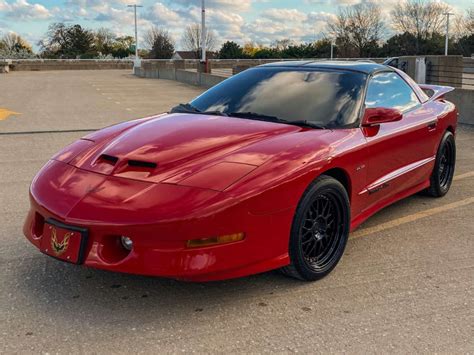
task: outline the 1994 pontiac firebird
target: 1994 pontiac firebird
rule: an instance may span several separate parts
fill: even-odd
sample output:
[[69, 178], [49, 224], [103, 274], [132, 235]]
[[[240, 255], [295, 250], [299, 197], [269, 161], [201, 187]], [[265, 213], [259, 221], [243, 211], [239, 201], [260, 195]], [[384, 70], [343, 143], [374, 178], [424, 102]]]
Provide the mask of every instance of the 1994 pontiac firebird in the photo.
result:
[[31, 208], [24, 226], [25, 236], [44, 253], [64, 261], [112, 271], [159, 276], [194, 281], [207, 281], [234, 278], [280, 268], [287, 275], [310, 281], [322, 278], [333, 270], [344, 252], [349, 233], [377, 211], [396, 201], [421, 191], [435, 197], [445, 196], [451, 186], [455, 167], [456, 107], [442, 97], [453, 88], [415, 84], [405, 73], [386, 66], [367, 62], [308, 62], [272, 63], [250, 69], [223, 82], [189, 103], [176, 106], [170, 113], [123, 123], [95, 132], [73, 143], [52, 158], [34, 178], [30, 190]]

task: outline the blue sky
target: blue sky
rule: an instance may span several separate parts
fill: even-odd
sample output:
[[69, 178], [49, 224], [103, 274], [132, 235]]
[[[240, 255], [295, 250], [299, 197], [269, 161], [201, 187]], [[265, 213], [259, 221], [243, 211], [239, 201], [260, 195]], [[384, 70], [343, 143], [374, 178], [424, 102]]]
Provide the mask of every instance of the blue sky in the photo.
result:
[[[221, 40], [233, 40], [242, 44], [250, 41], [263, 44], [269, 44], [278, 39], [290, 38], [296, 41], [306, 41], [321, 37], [328, 21], [336, 13], [339, 6], [347, 6], [364, 0], [207, 0], [209, 24]], [[88, 28], [108, 27], [119, 35], [133, 34], [133, 13], [125, 6], [135, 0], [0, 0], [0, 34], [12, 31], [22, 35], [33, 44], [37, 43], [47, 30], [49, 23], [56, 22], [79, 23]], [[158, 1], [142, 0], [137, 2], [144, 6], [139, 13], [140, 29], [145, 30], [153, 25], [168, 29], [174, 38], [179, 49], [182, 31], [187, 24], [200, 22], [200, 0], [164, 0]], [[469, 7], [474, 7], [474, 0], [444, 1], [452, 6], [454, 11], [461, 14]], [[380, 3], [388, 16], [390, 9], [398, 0], [374, 0]]]

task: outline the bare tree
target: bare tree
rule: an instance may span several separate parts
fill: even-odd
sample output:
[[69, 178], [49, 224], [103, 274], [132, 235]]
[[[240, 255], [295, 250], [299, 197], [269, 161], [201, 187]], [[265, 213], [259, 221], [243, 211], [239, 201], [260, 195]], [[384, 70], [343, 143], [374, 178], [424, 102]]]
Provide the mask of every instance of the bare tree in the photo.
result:
[[115, 42], [116, 36], [110, 29], [103, 27], [97, 30], [94, 34], [94, 45], [97, 52], [104, 54], [102, 55], [107, 55], [111, 53], [113, 49], [113, 46]]
[[[198, 24], [190, 25], [186, 28], [182, 37], [182, 44], [185, 49], [191, 51], [195, 51], [197, 54], [198, 59], [199, 57], [199, 52], [201, 48], [201, 26]], [[213, 31], [208, 28], [206, 35], [206, 47], [209, 52], [215, 50], [217, 40]]]
[[381, 39], [385, 30], [385, 25], [382, 16], [381, 10], [378, 4], [371, 2], [365, 2], [343, 8], [339, 8], [336, 18], [328, 23], [328, 29], [332, 37], [336, 38], [341, 54], [349, 56], [356, 55], [360, 57], [370, 56], [371, 50], [377, 46], [377, 44]]
[[280, 39], [282, 40], [277, 40], [273, 43], [273, 47], [277, 49], [278, 50], [283, 50], [288, 49], [288, 47], [296, 45], [296, 42], [290, 39]]
[[442, 33], [445, 25], [445, 14], [451, 10], [450, 6], [442, 2], [431, 0], [406, 0], [397, 4], [392, 11], [391, 15], [394, 28], [400, 32], [413, 34], [419, 41], [428, 39], [435, 33]]
[[0, 41], [0, 47], [9, 51], [18, 51], [23, 50], [28, 52], [32, 52], [32, 48], [30, 44], [18, 34], [12, 32], [4, 35]]
[[166, 37], [169, 41], [173, 42], [173, 41], [168, 31], [162, 28], [159, 28], [155, 26], [151, 26], [148, 30], [144, 35], [144, 45], [146, 49], [151, 50], [158, 39], [162, 37]]
[[454, 21], [454, 35], [456, 39], [466, 36], [471, 36], [474, 32], [474, 8], [466, 10], [465, 15], [461, 16], [455, 16]]
[[472, 9], [468, 9], [466, 14], [465, 21], [465, 29], [467, 34], [471, 34], [474, 33], [474, 8], [470, 8]]

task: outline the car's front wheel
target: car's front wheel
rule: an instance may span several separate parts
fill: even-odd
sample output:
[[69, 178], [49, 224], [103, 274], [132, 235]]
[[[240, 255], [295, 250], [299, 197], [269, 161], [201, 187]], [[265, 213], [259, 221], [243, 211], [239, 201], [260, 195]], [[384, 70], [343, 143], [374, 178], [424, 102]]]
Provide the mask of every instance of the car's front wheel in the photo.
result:
[[348, 239], [350, 223], [350, 206], [347, 191], [341, 183], [332, 177], [323, 175], [312, 183], [303, 196], [297, 208], [291, 230], [289, 252], [291, 264], [281, 270], [286, 275], [307, 281], [314, 281], [322, 278], [331, 272], [336, 266], [343, 254]]
[[430, 186], [426, 191], [427, 194], [434, 197], [442, 197], [447, 194], [451, 186], [453, 180], [456, 161], [456, 146], [453, 133], [447, 131], [441, 141], [437, 154], [434, 169], [430, 178]]

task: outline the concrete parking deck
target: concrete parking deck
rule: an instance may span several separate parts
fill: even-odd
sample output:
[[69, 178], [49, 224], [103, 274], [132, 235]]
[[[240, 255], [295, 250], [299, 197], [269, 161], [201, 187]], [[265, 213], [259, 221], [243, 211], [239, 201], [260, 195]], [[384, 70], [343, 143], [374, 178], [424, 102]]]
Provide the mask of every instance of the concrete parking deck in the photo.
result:
[[125, 120], [161, 112], [200, 93], [200, 89], [171, 81], [138, 79], [124, 71], [64, 72], [20, 72], [0, 77], [0, 108], [14, 112], [0, 122], [0, 353], [96, 353], [241, 352], [372, 353], [396, 352], [401, 353], [473, 353], [474, 346], [474, 129], [465, 127], [460, 129], [457, 139], [459, 148], [456, 180], [449, 195], [442, 199], [415, 196], [398, 203], [377, 214], [352, 235], [342, 262], [330, 276], [316, 283], [304, 283], [286, 278], [275, 272], [230, 281], [207, 284], [191, 284], [170, 280], [115, 274], [62, 263], [43, 255], [26, 241], [22, 234], [22, 223], [28, 209], [28, 186], [35, 173], [57, 150], [85, 134], [79, 130], [101, 127]]

